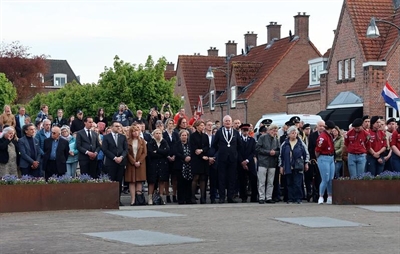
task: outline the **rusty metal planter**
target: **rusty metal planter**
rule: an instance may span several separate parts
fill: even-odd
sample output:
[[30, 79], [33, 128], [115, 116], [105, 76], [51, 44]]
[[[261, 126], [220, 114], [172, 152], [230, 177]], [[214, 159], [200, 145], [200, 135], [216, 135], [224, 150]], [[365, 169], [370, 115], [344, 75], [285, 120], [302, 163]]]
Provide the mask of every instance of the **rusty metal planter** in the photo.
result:
[[348, 204], [365, 205], [392, 204], [400, 204], [400, 180], [333, 180], [333, 195], [332, 199], [334, 204], [344, 205]]
[[0, 213], [13, 212], [42, 211], [61, 210], [92, 209], [119, 209], [119, 187], [117, 182], [111, 183], [81, 183], [59, 184], [18, 185], [0, 185]]

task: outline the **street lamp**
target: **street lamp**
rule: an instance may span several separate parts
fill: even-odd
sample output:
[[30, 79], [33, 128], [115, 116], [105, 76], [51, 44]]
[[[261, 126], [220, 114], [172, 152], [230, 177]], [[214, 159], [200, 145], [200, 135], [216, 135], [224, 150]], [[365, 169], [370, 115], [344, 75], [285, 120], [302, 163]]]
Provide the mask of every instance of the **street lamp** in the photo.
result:
[[366, 36], [368, 38], [378, 38], [380, 35], [378, 27], [377, 27], [376, 23], [384, 23], [388, 24], [397, 28], [400, 34], [400, 27], [393, 23], [382, 19], [377, 19], [374, 17], [372, 17], [370, 21], [369, 25], [367, 29]]
[[232, 56], [234, 56], [233, 54], [231, 55], [226, 57], [226, 62], [227, 66], [225, 67], [215, 67], [209, 66], [208, 70], [206, 74], [206, 79], [210, 80], [214, 79], [214, 75], [213, 71], [216, 70], [220, 71], [226, 74], [227, 84], [226, 88], [227, 92], [227, 115], [229, 115], [230, 111], [231, 100], [230, 81], [230, 61]]

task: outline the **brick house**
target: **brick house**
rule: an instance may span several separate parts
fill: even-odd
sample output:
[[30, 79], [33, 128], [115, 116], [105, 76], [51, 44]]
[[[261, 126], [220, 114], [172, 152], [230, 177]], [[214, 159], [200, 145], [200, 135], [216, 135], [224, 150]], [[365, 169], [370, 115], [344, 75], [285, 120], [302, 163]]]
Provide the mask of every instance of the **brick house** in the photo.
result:
[[400, 61], [399, 42], [399, 30], [391, 25], [379, 22], [376, 23], [380, 32], [380, 37], [372, 39], [366, 37], [366, 32], [372, 16], [396, 24], [400, 24], [399, 6], [400, 0], [344, 0], [332, 48], [329, 57], [326, 70], [321, 72], [321, 84], [320, 89], [321, 95], [320, 106], [322, 110], [319, 114], [326, 120], [332, 120], [340, 127], [346, 129], [354, 119], [363, 115], [378, 115], [387, 118], [394, 116], [398, 118], [398, 113], [391, 107], [384, 102], [381, 92], [387, 80], [398, 93], [400, 80], [399, 72]]
[[290, 31], [288, 36], [281, 39], [281, 34], [280, 25], [275, 22], [271, 22], [267, 25], [268, 43], [257, 46], [257, 34], [250, 32], [244, 35], [245, 39], [245, 48], [241, 55], [230, 54], [227, 42], [227, 55], [229, 70], [227, 64], [221, 65], [213, 65], [212, 67], [218, 66], [225, 69], [225, 73], [229, 74], [229, 84], [225, 75], [220, 75], [220, 71], [214, 70], [215, 78], [210, 82], [208, 92], [203, 95], [204, 114], [203, 118], [217, 120], [221, 120], [228, 110], [233, 119], [239, 119], [243, 122], [247, 122], [255, 124], [262, 115], [268, 113], [287, 112], [287, 100], [283, 95], [295, 82], [301, 78], [308, 69], [307, 60], [322, 56], [317, 49], [309, 39], [309, 16], [304, 13], [298, 13], [294, 18], [295, 27], [293, 36]]

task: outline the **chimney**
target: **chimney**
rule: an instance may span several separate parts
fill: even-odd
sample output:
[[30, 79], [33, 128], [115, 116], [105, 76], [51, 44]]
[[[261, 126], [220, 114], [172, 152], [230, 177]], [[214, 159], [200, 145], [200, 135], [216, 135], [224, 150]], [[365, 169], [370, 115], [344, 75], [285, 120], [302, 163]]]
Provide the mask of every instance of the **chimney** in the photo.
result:
[[166, 71], [174, 71], [174, 63], [170, 62], [168, 62], [166, 67]]
[[256, 47], [257, 45], [257, 34], [254, 34], [253, 30], [251, 33], [248, 31], [247, 34], [244, 35], [245, 39], [245, 45], [246, 49], [247, 47], [251, 48], [252, 47]]
[[303, 12], [302, 15], [299, 11], [298, 14], [299, 15], [294, 16], [295, 26], [295, 36], [299, 36], [300, 39], [309, 41], [309, 15], [306, 15], [306, 12]]
[[210, 47], [210, 49], [208, 49], [208, 56], [218, 56], [218, 49], [215, 48], [217, 47]]
[[226, 44], [226, 56], [237, 55], [237, 43], [235, 43], [234, 39], [233, 41], [229, 40]]
[[270, 22], [270, 24], [266, 26], [267, 28], [267, 32], [268, 36], [267, 38], [268, 42], [272, 41], [274, 38], [279, 39], [281, 38], [281, 25], [278, 25], [277, 22]]

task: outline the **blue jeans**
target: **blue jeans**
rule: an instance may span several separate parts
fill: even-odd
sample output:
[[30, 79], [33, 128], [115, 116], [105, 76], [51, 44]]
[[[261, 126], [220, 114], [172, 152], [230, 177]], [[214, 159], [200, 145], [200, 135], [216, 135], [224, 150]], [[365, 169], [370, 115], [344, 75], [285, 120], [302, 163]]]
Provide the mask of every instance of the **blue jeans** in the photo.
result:
[[321, 177], [321, 182], [319, 188], [319, 193], [322, 197], [327, 189], [328, 196], [332, 196], [332, 181], [334, 176], [335, 170], [334, 156], [322, 155], [320, 155], [317, 159], [319, 169]]
[[68, 163], [66, 164], [67, 170], [66, 175], [68, 176], [75, 177], [76, 175], [76, 171], [78, 162], [74, 162], [72, 163]]
[[285, 174], [286, 181], [288, 194], [288, 202], [301, 202], [303, 196], [302, 191], [302, 184], [303, 174], [298, 171], [294, 170], [293, 169], [291, 174]]
[[343, 161], [336, 161], [335, 164], [335, 178], [336, 178], [340, 177], [343, 166]]
[[370, 172], [372, 174], [370, 175], [376, 176], [382, 173], [384, 166], [385, 162], [383, 158], [382, 159], [382, 163], [379, 163], [377, 158], [373, 157], [373, 156], [369, 154], [368, 153], [367, 158], [366, 172]]
[[392, 169], [395, 172], [400, 172], [400, 157], [398, 156], [393, 152], [392, 151], [391, 160], [390, 158]]
[[366, 160], [366, 154], [353, 154], [349, 153], [348, 156], [348, 168], [350, 176], [352, 179], [357, 177], [365, 172]]

